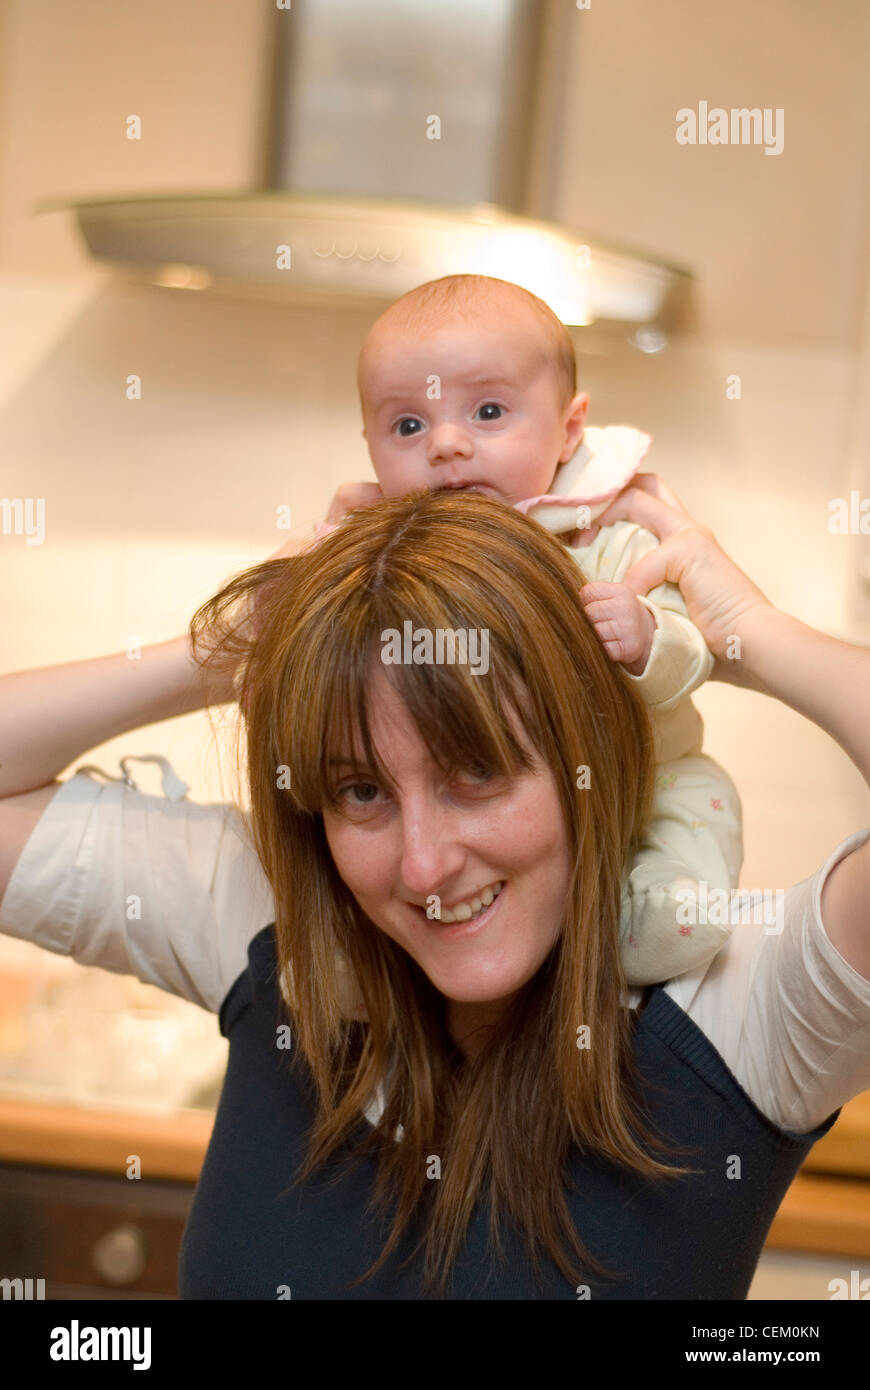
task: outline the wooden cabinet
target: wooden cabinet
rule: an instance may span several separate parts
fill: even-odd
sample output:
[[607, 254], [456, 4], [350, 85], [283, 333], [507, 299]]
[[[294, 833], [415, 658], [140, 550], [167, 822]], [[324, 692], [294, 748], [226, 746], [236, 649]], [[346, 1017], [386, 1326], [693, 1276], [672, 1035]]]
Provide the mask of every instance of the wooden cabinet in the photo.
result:
[[0, 1163], [0, 1250], [3, 1264], [0, 1277], [45, 1279], [45, 1299], [84, 1298], [177, 1298], [177, 1266], [180, 1243], [194, 1191], [193, 1183], [138, 1179]]
[[845, 1105], [838, 1120], [826, 1136], [815, 1145], [780, 1206], [767, 1241], [770, 1248], [837, 1254], [863, 1259], [870, 1257], [870, 1092], [863, 1092]]
[[[162, 1114], [100, 1110], [1, 1099], [0, 1104], [0, 1278], [45, 1279], [45, 1298], [145, 1299], [177, 1297], [177, 1265], [180, 1242], [214, 1118], [209, 1111], [181, 1111]], [[135, 1151], [143, 1178], [129, 1178], [131, 1150]]]

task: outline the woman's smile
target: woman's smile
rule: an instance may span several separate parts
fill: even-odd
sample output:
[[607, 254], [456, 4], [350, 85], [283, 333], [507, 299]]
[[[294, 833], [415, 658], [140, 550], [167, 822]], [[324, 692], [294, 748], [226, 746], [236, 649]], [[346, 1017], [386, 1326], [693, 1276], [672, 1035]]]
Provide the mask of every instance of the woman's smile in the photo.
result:
[[441, 939], [449, 941], [464, 939], [483, 929], [495, 916], [505, 881], [499, 880], [484, 889], [480, 895], [475, 895], [470, 899], [457, 903], [452, 910], [436, 904], [433, 912], [428, 908], [416, 910], [423, 912], [427, 926], [436, 929]]

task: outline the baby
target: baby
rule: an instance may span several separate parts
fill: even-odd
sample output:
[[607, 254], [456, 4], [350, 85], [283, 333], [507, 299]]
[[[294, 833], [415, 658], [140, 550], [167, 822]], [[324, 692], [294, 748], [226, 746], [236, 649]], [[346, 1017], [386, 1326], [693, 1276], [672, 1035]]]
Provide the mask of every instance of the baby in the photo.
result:
[[730, 933], [730, 925], [692, 921], [677, 893], [703, 880], [709, 889], [736, 887], [742, 859], [741, 814], [737, 792], [727, 773], [701, 752], [703, 724], [689, 696], [709, 675], [714, 662], [676, 587], [666, 583], [642, 599], [620, 581], [630, 566], [659, 542], [650, 533], [625, 521], [602, 527], [590, 541], [587, 527], [638, 469], [650, 443], [649, 437], [629, 428], [586, 429], [589, 396], [577, 393], [574, 348], [567, 330], [544, 302], [514, 284], [488, 277], [464, 275], [429, 282], [402, 296], [373, 324], [360, 354], [358, 381], [366, 441], [378, 482], [341, 486], [317, 535], [331, 529], [351, 507], [424, 488], [475, 490], [521, 510], [558, 535], [571, 550], [587, 582], [579, 592], [589, 618], [612, 659], [619, 660], [648, 703], [655, 728], [657, 771], [654, 811], [639, 849], [625, 870], [621, 926], [622, 955], [629, 985], [664, 981], [709, 962]]

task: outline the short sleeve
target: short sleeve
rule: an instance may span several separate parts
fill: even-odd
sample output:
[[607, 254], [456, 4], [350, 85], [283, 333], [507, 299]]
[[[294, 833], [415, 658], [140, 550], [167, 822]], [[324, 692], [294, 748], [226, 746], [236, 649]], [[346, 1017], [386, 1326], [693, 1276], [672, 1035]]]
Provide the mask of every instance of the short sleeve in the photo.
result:
[[815, 875], [788, 889], [736, 893], [734, 900], [734, 931], [710, 964], [670, 982], [665, 989], [713, 1043], [744, 1090], [767, 1117], [780, 1128], [807, 1134], [856, 1094], [870, 1088], [870, 981], [861, 976], [830, 942], [821, 918], [821, 891], [833, 866], [870, 839], [870, 828], [850, 836], [833, 853]]
[[251, 843], [247, 818], [231, 804], [200, 804], [144, 793], [122, 782], [101, 782], [80, 771], [63, 783], [46, 807], [20, 855], [0, 905], [0, 931], [73, 958], [77, 962], [129, 974], [217, 1013], [234, 980], [246, 967], [248, 941], [274, 918], [273, 897]]

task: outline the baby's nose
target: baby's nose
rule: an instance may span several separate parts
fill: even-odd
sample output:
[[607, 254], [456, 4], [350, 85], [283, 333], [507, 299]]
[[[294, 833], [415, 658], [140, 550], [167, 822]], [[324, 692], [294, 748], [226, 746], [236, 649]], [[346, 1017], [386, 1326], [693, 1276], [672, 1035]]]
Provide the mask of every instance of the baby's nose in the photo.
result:
[[429, 457], [433, 462], [456, 457], [470, 457], [472, 452], [471, 442], [466, 432], [456, 425], [444, 424], [433, 430], [430, 435]]

